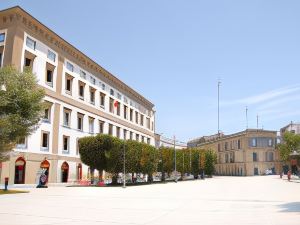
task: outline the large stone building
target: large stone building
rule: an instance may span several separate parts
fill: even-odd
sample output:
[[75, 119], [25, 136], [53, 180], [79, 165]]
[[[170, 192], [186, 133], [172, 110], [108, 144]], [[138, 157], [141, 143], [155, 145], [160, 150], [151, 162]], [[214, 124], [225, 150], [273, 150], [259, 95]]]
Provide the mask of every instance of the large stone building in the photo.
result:
[[204, 142], [198, 143], [197, 147], [214, 150], [217, 154], [216, 174], [221, 175], [247, 176], [256, 175], [263, 175], [266, 170], [272, 170], [274, 174], [281, 172], [281, 169], [279, 161], [279, 155], [275, 148], [277, 139], [277, 132], [258, 129], [246, 129], [248, 130], [229, 135], [223, 135], [218, 138], [214, 138]]
[[290, 132], [296, 134], [300, 134], [300, 123], [294, 123], [292, 120], [291, 123], [290, 123], [282, 128], [280, 129], [280, 133], [282, 137], [285, 132]]
[[155, 117], [154, 105], [149, 101], [73, 46], [47, 27], [19, 7], [13, 7], [0, 12], [0, 66], [13, 65], [21, 71], [28, 66], [37, 77], [39, 85], [44, 88], [46, 95], [44, 99], [48, 106], [45, 110], [44, 117], [38, 129], [30, 136], [20, 141], [10, 156], [10, 160], [1, 164], [0, 168], [1, 184], [7, 176], [11, 184], [35, 183], [38, 172], [43, 169], [48, 171], [50, 183], [69, 182], [84, 179], [88, 173], [88, 167], [81, 163], [78, 151], [78, 138], [99, 133], [111, 134], [122, 139], [132, 139], [155, 145], [154, 135]]

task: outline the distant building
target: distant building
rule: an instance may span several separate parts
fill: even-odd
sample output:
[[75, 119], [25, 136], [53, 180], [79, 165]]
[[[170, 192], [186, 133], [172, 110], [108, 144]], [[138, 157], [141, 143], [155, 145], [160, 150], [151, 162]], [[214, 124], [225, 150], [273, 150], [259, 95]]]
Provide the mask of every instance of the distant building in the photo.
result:
[[[159, 134], [155, 134], [155, 147], [158, 148], [163, 147], [167, 147], [174, 148], [174, 139], [169, 138], [165, 137], [163, 137], [163, 136]], [[175, 148], [178, 149], [182, 149], [187, 148], [187, 144], [183, 142], [175, 141]]]
[[224, 133], [220, 133], [218, 134], [217, 134], [206, 136], [199, 137], [191, 140], [187, 142], [187, 146], [190, 147], [197, 147], [198, 144], [204, 143], [210, 141], [216, 140], [219, 137], [223, 137], [224, 135]]
[[287, 132], [287, 131], [292, 133], [299, 134], [300, 134], [300, 123], [293, 123], [293, 121], [290, 121], [292, 122], [280, 129], [280, 133], [282, 137], [283, 133]]
[[229, 135], [223, 135], [219, 138], [214, 138], [198, 144], [197, 147], [214, 150], [217, 154], [216, 174], [221, 175], [243, 176], [262, 175], [268, 170], [272, 170], [277, 175], [280, 171], [279, 154], [275, 149], [277, 137], [277, 132], [258, 129], [247, 129], [247, 130]]

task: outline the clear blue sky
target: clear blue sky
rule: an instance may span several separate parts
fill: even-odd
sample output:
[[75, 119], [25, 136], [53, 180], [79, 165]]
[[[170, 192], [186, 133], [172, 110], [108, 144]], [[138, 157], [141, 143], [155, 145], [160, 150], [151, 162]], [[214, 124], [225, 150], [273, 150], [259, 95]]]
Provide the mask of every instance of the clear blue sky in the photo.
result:
[[220, 129], [227, 134], [246, 129], [245, 107], [248, 106], [249, 127], [256, 128], [256, 115], [259, 114], [259, 128], [278, 130], [291, 121], [300, 121], [300, 1], [264, 0], [235, 1], [211, 0], [207, 1], [193, 0], [186, 1], [168, 0], [157, 0], [145, 1], [135, 0], [121, 1], [109, 0], [87, 1], [37, 0], [9, 1], [1, 0], [0, 9], [19, 5], [53, 30], [154, 103], [157, 111], [156, 131], [167, 136], [175, 135], [183, 141], [199, 136], [217, 133], [217, 79], [221, 78], [220, 101]]

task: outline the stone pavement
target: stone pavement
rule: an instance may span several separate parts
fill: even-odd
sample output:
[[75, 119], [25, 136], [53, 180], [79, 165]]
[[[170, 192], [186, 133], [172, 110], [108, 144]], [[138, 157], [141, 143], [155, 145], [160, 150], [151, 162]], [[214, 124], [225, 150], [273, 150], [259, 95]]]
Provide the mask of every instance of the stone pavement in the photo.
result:
[[259, 177], [216, 177], [210, 179], [135, 187], [131, 187], [124, 189], [117, 187], [112, 188], [82, 187], [75, 188], [59, 187], [51, 187], [47, 189], [30, 189], [30, 194], [0, 195], [0, 225], [59, 225], [90, 225], [149, 224], [157, 225], [170, 224], [174, 225], [197, 224], [251, 224], [260, 225], [271, 224], [300, 225], [300, 183], [282, 180], [277, 176], [261, 176]]

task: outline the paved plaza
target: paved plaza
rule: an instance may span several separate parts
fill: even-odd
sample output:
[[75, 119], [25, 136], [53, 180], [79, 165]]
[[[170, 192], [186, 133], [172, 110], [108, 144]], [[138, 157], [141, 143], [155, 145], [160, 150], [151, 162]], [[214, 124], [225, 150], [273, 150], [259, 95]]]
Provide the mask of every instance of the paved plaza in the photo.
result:
[[257, 225], [280, 224], [300, 225], [300, 183], [282, 180], [277, 176], [261, 176], [259, 177], [215, 177], [211, 179], [134, 187], [123, 189], [119, 187], [110, 188], [80, 187], [76, 188], [60, 187], [51, 187], [47, 189], [30, 189], [30, 193], [26, 194], [6, 195], [0, 195], [0, 225], [50, 225], [54, 224], [69, 225], [90, 225], [149, 224], [157, 225], [162, 224], [182, 225], [187, 224], [253, 224]]

